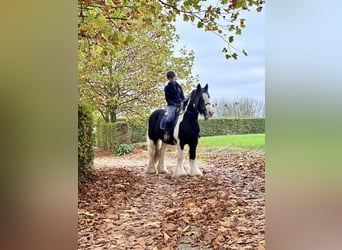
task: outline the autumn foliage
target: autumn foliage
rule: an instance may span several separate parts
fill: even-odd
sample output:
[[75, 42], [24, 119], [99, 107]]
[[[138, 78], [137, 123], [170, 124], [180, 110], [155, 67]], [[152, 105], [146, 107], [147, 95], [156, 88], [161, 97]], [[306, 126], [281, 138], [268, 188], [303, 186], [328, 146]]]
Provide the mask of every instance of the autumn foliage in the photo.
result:
[[[111, 164], [116, 166], [106, 167], [97, 164], [97, 179], [90, 182], [81, 188], [79, 195], [79, 210], [78, 214], [79, 230], [79, 249], [205, 249], [244, 249], [263, 250], [265, 245], [265, 165], [263, 153], [256, 153], [242, 152], [228, 155], [211, 153], [202, 156], [206, 161], [203, 167], [204, 175], [198, 178], [189, 177], [173, 178], [169, 175], [163, 175], [147, 176], [143, 174], [144, 164], [142, 157], [147, 152], [139, 151], [132, 155], [115, 157], [107, 154], [98, 155], [98, 163]], [[167, 158], [175, 159], [175, 152], [167, 152]], [[126, 164], [125, 168], [119, 165], [121, 161]]]
[[177, 72], [185, 89], [190, 89], [192, 84], [198, 83], [197, 77], [193, 75], [192, 68], [194, 61], [194, 53], [183, 49], [176, 51], [174, 46], [178, 39], [173, 22], [180, 17], [183, 21], [193, 23], [200, 29], [214, 33], [224, 40], [226, 45], [222, 50], [227, 59], [232, 58], [237, 59], [238, 53], [247, 55], [246, 50], [233, 47], [234, 36], [240, 35], [246, 24], [246, 20], [239, 17], [240, 12], [256, 8], [256, 12], [262, 9], [263, 1], [247, 0], [219, 0], [215, 6], [206, 1], [192, 0], [185, 1], [177, 0], [145, 0], [141, 1], [125, 0], [78, 0], [78, 21], [79, 95], [80, 99], [94, 104], [98, 111], [106, 122], [116, 122], [119, 117], [125, 117], [128, 121], [144, 118], [149, 114], [151, 109], [162, 106], [163, 101], [162, 92], [165, 81], [165, 72], [171, 69]]
[[84, 40], [80, 40], [79, 57], [79, 91], [81, 100], [85, 100], [94, 104], [105, 122], [116, 122], [119, 117], [124, 117], [128, 120], [135, 120], [140, 118], [146, 118], [152, 108], [161, 107], [164, 103], [163, 89], [166, 81], [166, 72], [171, 68], [177, 72], [185, 90], [190, 88], [195, 83], [195, 79], [192, 73], [192, 67], [194, 59], [194, 54], [184, 49], [181, 50], [179, 56], [173, 56], [174, 42], [177, 38], [173, 26], [164, 26], [160, 23], [155, 23], [142, 29], [138, 25], [134, 25], [130, 31], [133, 41], [126, 45], [121, 45], [119, 49], [111, 44], [100, 45], [92, 44], [90, 47]]
[[156, 22], [161, 22], [164, 26], [179, 18], [186, 22], [191, 22], [199, 28], [209, 32], [213, 32], [225, 41], [227, 46], [222, 49], [228, 59], [232, 58], [236, 59], [238, 55], [236, 52], [240, 52], [247, 55], [247, 52], [233, 47], [234, 36], [241, 35], [242, 30], [246, 27], [246, 20], [239, 17], [241, 11], [245, 11], [254, 10], [258, 12], [262, 11], [264, 2], [263, 0], [223, 0], [215, 1], [216, 4], [204, 0], [189, 0], [185, 1], [179, 0], [144, 0], [140, 1], [126, 0], [109, 0], [105, 1], [93, 0], [78, 0], [79, 24], [78, 30], [80, 39], [96, 41], [96, 43], [103, 45], [109, 43], [119, 47], [123, 44], [129, 43], [132, 39], [130, 32], [133, 23], [137, 22], [142, 30]]
[[[192, 69], [195, 57], [194, 52], [184, 49], [176, 51], [175, 46], [178, 38], [173, 22], [180, 19], [192, 23], [199, 29], [214, 33], [226, 43], [222, 51], [227, 59], [237, 59], [239, 54], [247, 55], [245, 49], [233, 47], [235, 36], [241, 35], [248, 22], [239, 16], [241, 11], [247, 11], [254, 8], [258, 12], [262, 10], [264, 1], [254, 0], [218, 0], [216, 6], [204, 0], [78, 0], [78, 68], [79, 72], [78, 85], [80, 104], [78, 114], [79, 143], [78, 148], [78, 163], [80, 181], [94, 172], [93, 178], [79, 185], [78, 222], [78, 249], [174, 249], [178, 248], [189, 249], [246, 249], [263, 250], [265, 245], [264, 180], [265, 165], [263, 153], [252, 154], [247, 152], [225, 155], [217, 155], [213, 153], [205, 155], [204, 176], [197, 178], [173, 178], [169, 175], [157, 175], [148, 177], [142, 172], [146, 166], [146, 151], [133, 151], [132, 155], [115, 157], [112, 152], [106, 152], [96, 158], [107, 164], [103, 166], [95, 163], [96, 172], [93, 167], [94, 153], [93, 121], [91, 108], [82, 102], [92, 103], [105, 123], [104, 128], [124, 117], [131, 126], [133, 121], [146, 119], [151, 109], [164, 105], [163, 88], [166, 80], [165, 73], [171, 69], [177, 72], [186, 93], [198, 81], [198, 77], [193, 75]], [[130, 164], [123, 167], [119, 165], [121, 159]], [[175, 152], [168, 152], [170, 158], [176, 159]], [[139, 138], [141, 131], [133, 135]], [[119, 137], [116, 130], [114, 137]], [[134, 160], [125, 157], [136, 157]]]

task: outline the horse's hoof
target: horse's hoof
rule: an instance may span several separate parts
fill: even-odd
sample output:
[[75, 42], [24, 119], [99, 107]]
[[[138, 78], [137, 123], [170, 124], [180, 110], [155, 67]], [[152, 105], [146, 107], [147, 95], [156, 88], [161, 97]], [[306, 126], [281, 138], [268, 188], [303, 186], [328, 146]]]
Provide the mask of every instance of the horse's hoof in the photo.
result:
[[177, 174], [177, 172], [173, 174], [173, 177], [180, 177], [188, 175], [184, 172], [178, 172]]
[[169, 172], [166, 170], [161, 170], [163, 171], [158, 171], [158, 174], [167, 174]]
[[148, 170], [144, 173], [149, 174], [156, 174], [156, 171], [154, 170]]
[[185, 177], [187, 175], [185, 174], [181, 174], [177, 175], [173, 175], [173, 177]]
[[195, 176], [199, 177], [203, 175], [204, 174], [190, 174], [190, 176], [194, 176], [197, 177]]
[[190, 176], [200, 176], [204, 175], [200, 172], [196, 172], [194, 173], [190, 173]]

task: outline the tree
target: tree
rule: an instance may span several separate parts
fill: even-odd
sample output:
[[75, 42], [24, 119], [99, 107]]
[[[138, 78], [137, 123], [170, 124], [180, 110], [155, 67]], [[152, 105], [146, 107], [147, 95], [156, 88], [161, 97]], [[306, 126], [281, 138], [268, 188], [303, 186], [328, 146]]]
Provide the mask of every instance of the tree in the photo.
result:
[[172, 22], [181, 17], [184, 21], [196, 24], [198, 28], [214, 33], [226, 42], [226, 46], [222, 50], [227, 59], [233, 58], [237, 59], [239, 51], [247, 56], [246, 51], [232, 47], [235, 35], [239, 35], [246, 24], [244, 19], [239, 18], [239, 13], [253, 7], [258, 11], [262, 10], [263, 1], [253, 0], [217, 0], [217, 4], [213, 5], [204, 0], [78, 0], [79, 76], [79, 98], [94, 104], [106, 122], [115, 122], [119, 116], [124, 116], [130, 119], [142, 118], [148, 114], [150, 109], [159, 106], [163, 100], [163, 84], [166, 71], [171, 68], [175, 70], [184, 81], [185, 90], [195, 83], [196, 79], [191, 72], [195, 54], [182, 49], [178, 58], [174, 54], [173, 42], [177, 39]]
[[224, 99], [214, 100], [213, 102], [215, 110], [216, 117], [236, 117], [240, 118], [251, 117], [265, 117], [265, 105], [264, 101], [252, 98], [242, 97], [239, 97], [231, 99]]
[[175, 21], [177, 17], [182, 17], [184, 21], [196, 24], [198, 28], [206, 31], [213, 32], [225, 41], [227, 46], [222, 49], [227, 59], [232, 58], [237, 59], [238, 55], [236, 52], [240, 52], [247, 56], [246, 50], [240, 50], [232, 46], [235, 35], [241, 35], [242, 29], [246, 27], [245, 19], [239, 18], [240, 11], [247, 11], [255, 7], [259, 13], [262, 9], [265, 1], [259, 0], [218, 0], [212, 5], [210, 1], [200, 0], [142, 0], [138, 1], [132, 0], [78, 0], [79, 20], [79, 38], [102, 44], [109, 42], [115, 46], [119, 46], [131, 41], [129, 31], [133, 21], [137, 21], [142, 27], [150, 25], [157, 20], [165, 24]]
[[[79, 88], [80, 98], [93, 102], [105, 120], [115, 122], [119, 115], [124, 115], [132, 117], [140, 117], [147, 113], [148, 109], [159, 104], [162, 89], [163, 75], [170, 66], [179, 73], [181, 78], [186, 79], [186, 86], [195, 79], [190, 73], [194, 58], [193, 53], [182, 50], [179, 58], [173, 56], [173, 45], [172, 41], [177, 40], [172, 23], [176, 18], [181, 16], [184, 21], [189, 21], [196, 24], [198, 28], [213, 32], [226, 41], [227, 45], [222, 51], [226, 54], [226, 58], [237, 58], [236, 48], [232, 46], [234, 35], [240, 35], [242, 30], [245, 26], [245, 19], [238, 18], [240, 11], [255, 7], [261, 12], [263, 1], [247, 0], [219, 0], [215, 6], [204, 0], [143, 0], [139, 1], [131, 0], [78, 0], [79, 20], [78, 28], [79, 34]], [[247, 55], [246, 51], [242, 50], [243, 54]]]
[[179, 76], [183, 80], [182, 84], [187, 91], [196, 81], [196, 77], [192, 76], [192, 67], [194, 59], [194, 53], [181, 49], [179, 58], [174, 56], [174, 41], [178, 39], [175, 33], [174, 27], [170, 25], [164, 25], [159, 21], [155, 21], [153, 24], [146, 26], [142, 29], [140, 24], [131, 24], [130, 31], [130, 36], [132, 40], [128, 43], [121, 45], [119, 51], [112, 43], [104, 44], [98, 44], [94, 43], [89, 46], [84, 40], [79, 40], [79, 87], [80, 99], [94, 103], [96, 107], [106, 122], [116, 122], [118, 116], [125, 117], [130, 120], [135, 120], [146, 117], [150, 112], [152, 107], [153, 109], [165, 104], [163, 91], [166, 79], [166, 72], [171, 68], [177, 72]]

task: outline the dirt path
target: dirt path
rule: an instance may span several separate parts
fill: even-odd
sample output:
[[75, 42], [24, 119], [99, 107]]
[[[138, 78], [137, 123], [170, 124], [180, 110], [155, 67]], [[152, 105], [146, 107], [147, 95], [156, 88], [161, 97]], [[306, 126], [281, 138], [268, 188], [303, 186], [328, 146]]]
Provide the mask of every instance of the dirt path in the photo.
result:
[[[165, 175], [145, 175], [144, 170], [147, 164], [146, 151], [137, 149], [133, 154], [121, 157], [116, 157], [104, 152], [98, 152], [95, 161], [97, 175], [95, 180], [80, 187], [79, 198], [79, 249], [208, 249], [263, 249], [265, 236], [264, 199], [264, 156], [263, 152], [227, 154], [221, 153], [217, 154], [209, 153], [200, 155], [199, 165], [204, 174], [202, 177], [192, 177], [172, 178], [170, 173]], [[170, 171], [176, 160], [176, 152], [167, 150], [166, 165]]]
[[[147, 164], [147, 152], [139, 148], [131, 154], [123, 156], [117, 157], [113, 157], [113, 153], [103, 152], [99, 152], [97, 156], [94, 161], [95, 168], [100, 169], [106, 167], [118, 167], [127, 168], [131, 169], [133, 165], [135, 167], [142, 171], [146, 168]], [[176, 163], [177, 156], [175, 151], [172, 152], [173, 148], [169, 147], [166, 153], [165, 164], [169, 171], [171, 172]], [[185, 168], [189, 168], [188, 155], [186, 151], [184, 154], [184, 160], [183, 165]], [[198, 161], [199, 168], [207, 165], [203, 161]]]

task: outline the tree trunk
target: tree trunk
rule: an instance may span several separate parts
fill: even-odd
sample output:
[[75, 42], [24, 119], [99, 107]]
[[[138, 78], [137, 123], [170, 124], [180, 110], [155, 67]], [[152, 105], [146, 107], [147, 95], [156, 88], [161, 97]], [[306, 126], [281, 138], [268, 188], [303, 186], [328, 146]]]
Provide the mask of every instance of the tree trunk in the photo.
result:
[[104, 112], [100, 109], [97, 110], [100, 112], [100, 113], [105, 122], [105, 123], [109, 123], [109, 119], [108, 112]]
[[114, 110], [110, 112], [110, 118], [112, 123], [115, 123], [117, 120], [116, 110], [115, 112]]

